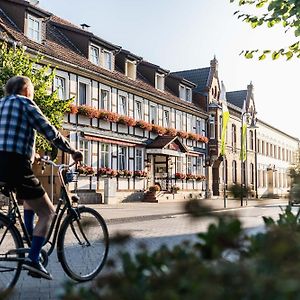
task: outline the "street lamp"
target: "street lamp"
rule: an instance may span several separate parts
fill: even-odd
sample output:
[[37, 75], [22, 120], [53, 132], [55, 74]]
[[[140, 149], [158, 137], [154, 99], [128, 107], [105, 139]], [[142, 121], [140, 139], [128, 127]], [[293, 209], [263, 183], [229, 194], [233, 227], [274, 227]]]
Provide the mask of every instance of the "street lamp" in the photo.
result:
[[[254, 113], [246, 112], [246, 111], [242, 113], [241, 126], [241, 152], [240, 156], [241, 160], [241, 196], [240, 194], [241, 200], [241, 206], [243, 206], [243, 196], [244, 188], [246, 188], [247, 184], [247, 178], [246, 174], [247, 168], [247, 128], [251, 129], [255, 129], [259, 127], [256, 126], [256, 122], [255, 111]], [[247, 126], [245, 129], [245, 141], [243, 144], [243, 135], [244, 119], [246, 116], [246, 122]], [[243, 152], [245, 152], [245, 159], [243, 159]], [[248, 198], [247, 192], [246, 190], [246, 195]]]

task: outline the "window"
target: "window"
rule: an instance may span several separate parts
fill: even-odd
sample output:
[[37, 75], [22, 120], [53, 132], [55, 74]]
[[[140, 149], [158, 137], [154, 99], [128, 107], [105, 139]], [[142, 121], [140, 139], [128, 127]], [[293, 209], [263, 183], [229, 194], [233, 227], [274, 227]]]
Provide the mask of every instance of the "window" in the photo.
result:
[[249, 133], [249, 139], [250, 145], [249, 146], [250, 150], [254, 150], [254, 135], [252, 130], [250, 130]]
[[156, 77], [156, 86], [155, 84], [156, 89], [163, 91], [164, 91], [164, 75], [162, 74], [158, 74], [157, 72]]
[[278, 158], [280, 161], [281, 157], [281, 147], [278, 147]]
[[125, 71], [125, 75], [134, 80], [136, 79], [136, 63], [133, 61], [131, 61], [127, 60], [126, 63]]
[[186, 128], [187, 132], [193, 132], [193, 126], [192, 117], [191, 115], [187, 115], [187, 124]]
[[180, 99], [185, 100], [185, 86], [181, 85], [179, 87], [179, 95]]
[[110, 104], [110, 92], [107, 90], [101, 90], [100, 107], [100, 108], [105, 110], [109, 110]]
[[192, 158], [191, 156], [187, 156], [187, 174], [192, 174], [193, 172], [193, 167]]
[[266, 154], [268, 157], [269, 153], [269, 143], [266, 142]]
[[250, 163], [250, 182], [253, 186], [254, 182], [254, 164], [252, 163]]
[[260, 153], [261, 149], [260, 143], [262, 142], [258, 139], [257, 140], [257, 153]]
[[140, 101], [136, 101], [135, 104], [135, 119], [137, 120], [141, 120], [143, 119], [142, 112], [142, 103]]
[[112, 70], [112, 53], [108, 51], [105, 51], [104, 49], [104, 67], [109, 70]]
[[57, 89], [59, 99], [64, 100], [66, 99], [66, 82], [65, 78], [59, 76], [55, 76], [55, 80], [54, 84], [56, 91]]
[[181, 173], [182, 173], [183, 169], [183, 161], [182, 157], [176, 157], [176, 172]]
[[86, 105], [87, 103], [87, 85], [81, 82], [79, 82], [79, 105]]
[[108, 168], [110, 165], [110, 157], [109, 144], [101, 144], [100, 147], [100, 167], [103, 168]]
[[266, 142], [262, 141], [262, 145], [261, 152], [264, 156], [265, 154], [265, 143]]
[[28, 38], [36, 42], [40, 43], [41, 41], [41, 24], [42, 24], [41, 20], [30, 15], [28, 15], [28, 21], [27, 34]]
[[157, 110], [156, 106], [151, 105], [150, 108], [150, 123], [152, 124], [156, 124], [157, 122]]
[[124, 96], [119, 96], [119, 111], [118, 111], [120, 115], [127, 115], [127, 98]]
[[203, 163], [204, 159], [203, 161], [203, 156], [198, 156], [196, 159], [196, 174], [201, 175], [205, 174], [204, 173], [203, 165], [204, 165]]
[[236, 129], [236, 125], [233, 124], [232, 127], [232, 148], [234, 152], [236, 151], [237, 135]]
[[177, 130], [182, 130], [183, 126], [182, 124], [182, 120], [183, 118], [181, 113], [176, 113], [175, 124]]
[[79, 148], [83, 155], [83, 163], [87, 165], [91, 164], [89, 163], [90, 159], [89, 154], [89, 141], [82, 139], [80, 139], [79, 144]]
[[169, 115], [169, 111], [165, 110], [164, 112], [164, 116], [163, 123], [164, 127], [169, 127], [170, 125]]
[[237, 183], [237, 162], [234, 160], [233, 159], [232, 166], [232, 181], [233, 183]]
[[179, 85], [179, 98], [186, 101], [191, 102], [192, 102], [192, 90], [189, 88], [183, 85]]
[[209, 129], [210, 139], [215, 139], [215, 124], [214, 117], [212, 114], [209, 118]]
[[192, 95], [191, 97], [192, 93], [190, 88], [186, 88], [186, 98], [185, 96], [186, 101], [191, 102], [192, 100]]
[[99, 55], [100, 51], [98, 47], [94, 46], [91, 46], [90, 49], [90, 60], [93, 64], [98, 65], [99, 65]]
[[139, 170], [143, 170], [143, 150], [141, 149], [136, 148], [135, 153], [135, 169], [141, 171]]
[[125, 170], [127, 167], [127, 148], [125, 147], [119, 147], [118, 150], [118, 169], [121, 170]]

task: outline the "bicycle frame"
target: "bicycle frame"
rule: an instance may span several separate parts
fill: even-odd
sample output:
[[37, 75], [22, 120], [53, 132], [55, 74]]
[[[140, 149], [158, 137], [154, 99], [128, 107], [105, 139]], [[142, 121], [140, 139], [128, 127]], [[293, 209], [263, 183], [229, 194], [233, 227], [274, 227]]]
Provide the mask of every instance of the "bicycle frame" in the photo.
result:
[[[52, 164], [53, 166], [58, 167], [58, 174], [61, 184], [61, 197], [60, 197], [56, 208], [55, 215], [51, 223], [46, 240], [44, 246], [48, 243], [51, 245], [48, 251], [47, 250], [47, 255], [50, 256], [54, 249], [56, 244], [62, 219], [67, 209], [68, 214], [72, 214], [76, 219], [79, 218], [78, 212], [77, 208], [72, 207], [72, 203], [68, 193], [65, 181], [62, 174], [65, 169], [68, 169], [75, 164], [67, 165], [58, 165], [48, 159], [42, 158], [41, 161], [48, 164]], [[25, 226], [16, 197], [13, 191], [11, 189], [9, 192], [9, 207], [7, 216], [14, 225], [18, 221], [21, 227], [21, 229], [24, 235], [24, 239], [29, 248], [27, 249], [25, 248], [19, 251], [27, 252], [31, 246], [31, 241], [28, 233]], [[54, 232], [52, 240], [51, 241], [51, 237], [53, 232]]]

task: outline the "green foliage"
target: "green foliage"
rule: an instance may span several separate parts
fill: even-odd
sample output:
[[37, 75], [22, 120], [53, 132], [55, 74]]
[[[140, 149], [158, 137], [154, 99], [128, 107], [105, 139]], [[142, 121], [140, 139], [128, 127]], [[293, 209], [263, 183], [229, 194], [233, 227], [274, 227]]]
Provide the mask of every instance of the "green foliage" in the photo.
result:
[[[61, 300], [74, 299], [131, 300], [154, 300], [158, 299], [171, 300], [179, 300], [183, 299], [194, 300], [222, 300], [226, 299], [235, 300], [245, 299], [266, 300], [272, 300], [299, 299], [300, 291], [299, 279], [300, 275], [300, 240], [299, 213], [293, 214], [291, 208], [287, 207], [280, 215], [278, 221], [271, 218], [264, 218], [267, 230], [250, 236], [245, 233], [239, 220], [231, 217], [218, 217], [216, 222], [210, 225], [207, 231], [198, 235], [198, 242], [186, 241], [172, 248], [162, 246], [152, 253], [145, 248], [141, 248], [140, 252], [134, 255], [124, 252], [120, 254], [122, 266], [117, 265], [93, 282], [91, 287], [77, 287], [69, 282], [61, 296]], [[194, 207], [198, 210], [200, 205], [193, 203], [189, 208]]]
[[[49, 120], [56, 128], [60, 128], [63, 120], [64, 113], [68, 111], [71, 100], [63, 101], [58, 98], [57, 91], [52, 92], [51, 89], [55, 74], [55, 70], [51, 70], [49, 66], [37, 65], [42, 61], [42, 56], [38, 56], [32, 57], [25, 53], [25, 49], [21, 47], [9, 47], [5, 42], [0, 45], [0, 98], [3, 97], [4, 93], [3, 89], [9, 78], [18, 75], [26, 76], [30, 78], [34, 85], [35, 89], [35, 93], [34, 100]], [[49, 144], [42, 136], [38, 135], [36, 143], [36, 150], [49, 150], [52, 148]]]
[[241, 198], [241, 194], [243, 190], [243, 197], [245, 197], [251, 193], [251, 190], [248, 186], [247, 189], [244, 185], [243, 189], [240, 184], [234, 184], [229, 187], [230, 194], [231, 193], [234, 199], [235, 198]]
[[[271, 54], [272, 59], [275, 60], [281, 57], [285, 57], [287, 61], [295, 57], [300, 58], [300, 41], [297, 39], [300, 35], [300, 1], [298, 0], [230, 0], [231, 3], [234, 2], [241, 6], [255, 7], [258, 9], [264, 9], [264, 11], [257, 15], [253, 15], [248, 13], [244, 13], [236, 10], [235, 15], [244, 22], [249, 23], [252, 28], [255, 28], [266, 24], [269, 29], [279, 24], [285, 29], [285, 32], [292, 31], [297, 41], [283, 49], [270, 51], [268, 50], [263, 51], [258, 55], [259, 60], [265, 59], [268, 54]], [[251, 59], [259, 50], [248, 50], [242, 52], [247, 59]]]

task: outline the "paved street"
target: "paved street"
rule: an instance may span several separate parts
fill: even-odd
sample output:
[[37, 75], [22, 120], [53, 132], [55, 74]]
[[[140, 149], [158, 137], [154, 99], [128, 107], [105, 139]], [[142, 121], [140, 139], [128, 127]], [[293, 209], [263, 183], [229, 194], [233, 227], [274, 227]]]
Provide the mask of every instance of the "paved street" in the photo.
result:
[[[171, 246], [186, 239], [195, 239], [195, 233], [205, 230], [209, 223], [213, 222], [212, 217], [203, 217], [197, 221], [191, 220], [189, 216], [182, 211], [182, 203], [151, 204], [147, 203], [133, 203], [114, 206], [103, 205], [93, 206], [101, 212], [108, 222], [109, 231], [111, 236], [118, 232], [125, 232], [131, 234], [132, 240], [127, 244], [126, 249], [131, 252], [135, 252], [140, 242], [146, 243], [150, 249], [155, 249], [164, 243]], [[58, 299], [62, 284], [68, 279], [57, 260], [55, 251], [50, 258], [48, 267], [55, 280], [50, 281], [28, 277], [24, 271], [10, 299], [33, 299]], [[263, 215], [276, 217], [280, 211], [280, 205], [285, 205], [288, 201], [279, 199], [260, 202], [249, 202], [247, 207], [239, 207], [239, 202], [231, 202], [227, 204], [229, 208], [224, 211], [238, 215], [246, 228], [253, 230], [262, 230], [263, 224], [261, 216]], [[224, 212], [222, 200], [212, 200], [215, 201], [213, 208], [218, 213]], [[110, 258], [115, 258], [118, 250], [114, 245], [110, 250]]]

